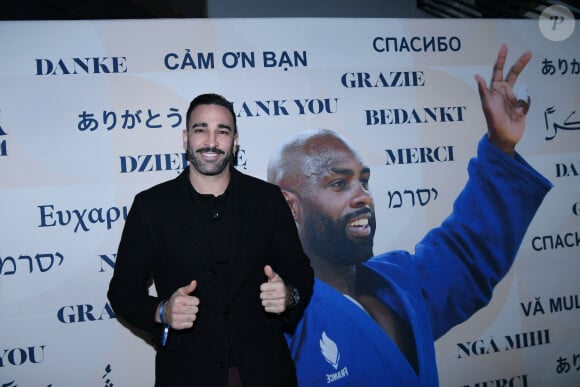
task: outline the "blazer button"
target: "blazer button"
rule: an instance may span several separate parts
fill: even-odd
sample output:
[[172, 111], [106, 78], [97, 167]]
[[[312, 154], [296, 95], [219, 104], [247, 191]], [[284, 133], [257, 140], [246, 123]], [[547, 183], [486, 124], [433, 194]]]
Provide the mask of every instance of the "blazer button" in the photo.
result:
[[208, 272], [208, 273], [210, 277], [214, 277], [216, 276], [216, 272], [215, 269], [211, 268], [210, 268]]
[[224, 319], [227, 320], [231, 319], [232, 316], [229, 310], [228, 310], [224, 312]]
[[225, 366], [225, 362], [222, 360], [218, 360], [216, 363], [216, 367], [219, 368], [224, 368]]

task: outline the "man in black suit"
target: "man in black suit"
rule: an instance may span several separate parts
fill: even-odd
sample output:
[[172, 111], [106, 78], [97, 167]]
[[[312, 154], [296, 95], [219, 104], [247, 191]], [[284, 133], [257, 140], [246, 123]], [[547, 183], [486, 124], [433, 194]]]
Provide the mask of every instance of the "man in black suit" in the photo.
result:
[[[156, 386], [293, 386], [297, 385], [295, 369], [283, 333], [293, 331], [312, 295], [313, 272], [301, 245], [293, 218], [280, 189], [276, 186], [243, 174], [233, 168], [233, 159], [238, 141], [236, 118], [231, 105], [224, 97], [214, 94], [203, 94], [192, 101], [187, 112], [183, 142], [190, 164], [176, 179], [158, 185], [140, 193], [136, 196], [126, 221], [118, 251], [115, 269], [109, 287], [108, 296], [115, 313], [134, 327], [149, 333], [158, 347], [156, 358]], [[158, 296], [148, 295], [148, 286], [152, 278]]]

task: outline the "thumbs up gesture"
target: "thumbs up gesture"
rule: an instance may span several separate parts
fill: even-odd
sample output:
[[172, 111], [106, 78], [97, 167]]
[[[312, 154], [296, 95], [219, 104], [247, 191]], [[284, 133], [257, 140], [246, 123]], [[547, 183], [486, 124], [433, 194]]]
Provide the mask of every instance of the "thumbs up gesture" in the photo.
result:
[[192, 327], [197, 315], [199, 308], [198, 308], [200, 301], [198, 297], [190, 295], [197, 288], [197, 281], [192, 280], [189, 284], [177, 289], [172, 295], [166, 303], [164, 309], [164, 316], [165, 322], [171, 326], [171, 328], [178, 330], [190, 328]]
[[287, 290], [284, 282], [280, 276], [275, 272], [269, 264], [264, 267], [264, 272], [267, 278], [267, 282], [262, 283], [260, 287], [260, 297], [262, 301], [262, 304], [266, 312], [280, 314], [286, 310], [287, 296]]

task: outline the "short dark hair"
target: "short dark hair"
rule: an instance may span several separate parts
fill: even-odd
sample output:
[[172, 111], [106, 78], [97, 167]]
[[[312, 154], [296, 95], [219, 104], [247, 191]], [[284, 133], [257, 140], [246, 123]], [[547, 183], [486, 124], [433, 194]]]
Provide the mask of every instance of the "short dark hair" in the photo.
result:
[[233, 104], [221, 95], [213, 93], [208, 93], [199, 95], [193, 99], [190, 103], [189, 107], [186, 114], [186, 129], [189, 129], [189, 121], [191, 112], [199, 105], [217, 105], [225, 107], [231, 114], [233, 119], [234, 125], [234, 134], [237, 134], [237, 127], [236, 116], [233, 109]]

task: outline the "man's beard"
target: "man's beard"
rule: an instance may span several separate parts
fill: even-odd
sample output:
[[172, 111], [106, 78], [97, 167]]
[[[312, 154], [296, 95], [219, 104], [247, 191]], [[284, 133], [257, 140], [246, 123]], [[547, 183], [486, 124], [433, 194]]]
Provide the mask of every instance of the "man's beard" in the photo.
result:
[[[331, 219], [319, 213], [315, 216], [304, 219], [304, 245], [312, 249], [315, 255], [330, 262], [338, 264], [351, 265], [365, 262], [373, 256], [373, 240], [376, 227], [376, 222], [373, 211], [369, 209], [362, 209], [352, 214], [342, 217], [335, 222]], [[365, 213], [370, 213], [369, 226], [372, 232], [366, 237], [349, 237], [347, 234], [347, 225], [350, 220]]]
[[[218, 175], [223, 172], [228, 165], [233, 159], [233, 151], [234, 145], [232, 145], [230, 152], [226, 153], [220, 149], [207, 147], [198, 149], [194, 151], [190, 146], [188, 141], [187, 150], [187, 157], [192, 167], [202, 175], [211, 176]], [[210, 163], [204, 162], [198, 155], [203, 152], [212, 152], [225, 155], [223, 159], [218, 160], [214, 163]]]

